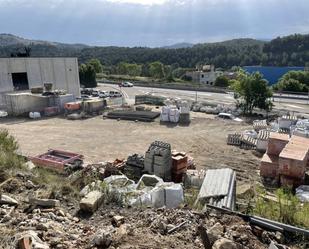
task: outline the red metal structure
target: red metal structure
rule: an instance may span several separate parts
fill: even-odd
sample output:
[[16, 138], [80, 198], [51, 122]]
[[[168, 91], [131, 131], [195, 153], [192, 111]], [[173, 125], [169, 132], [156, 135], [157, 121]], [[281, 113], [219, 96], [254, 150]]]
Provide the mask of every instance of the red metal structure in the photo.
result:
[[65, 166], [70, 164], [74, 165], [76, 161], [80, 161], [84, 159], [83, 155], [75, 153], [60, 150], [56, 150], [52, 149], [47, 152], [43, 154], [37, 156], [31, 157], [28, 158], [36, 165], [48, 168], [62, 172], [64, 172], [65, 168]]

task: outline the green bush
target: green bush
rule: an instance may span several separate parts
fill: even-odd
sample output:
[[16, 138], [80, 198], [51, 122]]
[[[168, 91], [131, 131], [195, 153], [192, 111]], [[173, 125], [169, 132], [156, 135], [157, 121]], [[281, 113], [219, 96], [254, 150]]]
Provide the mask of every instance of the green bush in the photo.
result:
[[0, 129], [0, 169], [4, 170], [8, 169], [12, 170], [18, 168], [18, 169], [22, 168], [24, 161], [21, 156], [17, 155], [18, 145], [18, 144], [13, 136], [11, 136], [7, 130], [2, 129], [1, 131]]
[[293, 193], [291, 189], [285, 189], [281, 188], [275, 191], [277, 201], [269, 200], [271, 199], [266, 198], [266, 192], [262, 189], [258, 189], [258, 194], [255, 200], [255, 207], [253, 211], [253, 214], [262, 216], [263, 217], [281, 222], [283, 223], [309, 228], [309, 203], [302, 204], [298, 199]]

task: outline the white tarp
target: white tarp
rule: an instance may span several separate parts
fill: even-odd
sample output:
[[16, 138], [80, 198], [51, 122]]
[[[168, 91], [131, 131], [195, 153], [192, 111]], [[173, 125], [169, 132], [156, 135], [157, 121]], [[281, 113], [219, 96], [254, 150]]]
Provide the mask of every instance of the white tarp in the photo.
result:
[[301, 202], [309, 202], [309, 185], [302, 185], [296, 189], [296, 196], [299, 198]]

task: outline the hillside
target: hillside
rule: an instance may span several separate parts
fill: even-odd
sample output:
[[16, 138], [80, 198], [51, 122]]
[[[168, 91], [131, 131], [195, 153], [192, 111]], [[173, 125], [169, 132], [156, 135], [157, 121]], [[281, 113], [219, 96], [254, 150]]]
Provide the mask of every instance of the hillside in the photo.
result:
[[213, 64], [217, 67], [228, 68], [234, 66], [255, 65], [278, 66], [304, 66], [309, 60], [309, 35], [302, 35], [296, 34], [290, 36], [274, 39], [269, 42], [252, 39], [235, 39], [221, 42], [197, 44], [191, 47], [182, 47], [178, 48], [173, 46], [161, 48], [133, 47], [135, 48], [123, 47], [98, 47], [75, 44], [65, 44], [53, 42], [26, 40], [22, 38], [11, 35], [0, 35], [0, 56], [9, 56], [11, 52], [21, 49], [26, 45], [31, 45], [32, 50], [31, 52], [32, 56], [75, 56], [79, 58], [79, 62], [82, 63], [92, 58], [97, 58], [104, 64], [109, 66], [118, 64], [123, 61], [131, 63], [145, 64], [155, 61], [160, 61], [167, 65], [176, 64], [181, 67], [195, 67], [198, 63]]
[[67, 48], [82, 49], [87, 47], [87, 45], [81, 44], [68, 44], [55, 42], [36, 40], [28, 39], [17, 36], [10, 34], [0, 34], [0, 47], [20, 46], [31, 46], [35, 45], [50, 46], [54, 46], [60, 48]]

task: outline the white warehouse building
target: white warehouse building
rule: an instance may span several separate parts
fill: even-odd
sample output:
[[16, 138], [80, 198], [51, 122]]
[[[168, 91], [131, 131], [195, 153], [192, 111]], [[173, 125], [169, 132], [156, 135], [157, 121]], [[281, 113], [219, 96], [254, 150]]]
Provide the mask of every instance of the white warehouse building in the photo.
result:
[[45, 83], [53, 83], [53, 89], [66, 90], [68, 94], [72, 94], [76, 97], [80, 97], [80, 84], [77, 58], [62, 58], [58, 57], [48, 58], [24, 57], [13, 57], [9, 58], [0, 58], [0, 95], [16, 91], [29, 90], [36, 87], [43, 87]]

